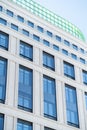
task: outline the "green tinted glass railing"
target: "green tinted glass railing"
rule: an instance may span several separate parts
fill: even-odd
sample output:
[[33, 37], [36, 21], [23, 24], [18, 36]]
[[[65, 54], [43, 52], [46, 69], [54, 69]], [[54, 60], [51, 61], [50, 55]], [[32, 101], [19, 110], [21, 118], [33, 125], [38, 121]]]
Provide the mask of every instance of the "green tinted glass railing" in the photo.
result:
[[43, 7], [37, 3], [32, 0], [10, 0], [8, 1], [12, 1], [17, 4], [31, 12], [37, 16], [38, 16], [49, 22], [54, 25], [60, 28], [69, 33], [75, 37], [76, 37], [82, 40], [83, 41], [85, 41], [85, 38], [83, 34], [79, 29], [80, 28], [78, 28], [74, 25], [63, 18], [50, 11], [44, 7]]

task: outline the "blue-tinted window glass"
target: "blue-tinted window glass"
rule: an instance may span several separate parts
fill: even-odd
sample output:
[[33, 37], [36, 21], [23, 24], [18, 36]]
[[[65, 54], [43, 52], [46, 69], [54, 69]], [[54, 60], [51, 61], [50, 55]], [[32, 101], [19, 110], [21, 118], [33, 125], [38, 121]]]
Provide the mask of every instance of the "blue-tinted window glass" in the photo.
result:
[[66, 110], [67, 118], [67, 122], [70, 126], [71, 125], [75, 127], [79, 127], [79, 123], [78, 114], [77, 99], [76, 94], [76, 90], [68, 85], [65, 85], [65, 89], [66, 101]]
[[68, 55], [68, 51], [64, 49], [62, 49], [62, 53], [66, 55]]
[[17, 31], [18, 31], [18, 26], [14, 25], [16, 24], [11, 24], [11, 28]]
[[84, 71], [82, 72], [83, 74], [83, 83], [87, 85], [87, 71], [82, 70]]
[[19, 21], [23, 23], [24, 22], [24, 18], [18, 15], [17, 18]]
[[44, 98], [44, 116], [49, 118], [56, 119], [57, 118], [56, 115], [57, 115], [56, 108], [56, 93], [55, 80], [51, 78], [44, 75], [43, 80], [43, 84]]
[[78, 46], [77, 46], [73, 44], [72, 45], [73, 49], [78, 50]]
[[61, 37], [56, 35], [56, 40], [60, 42], [61, 42]]
[[46, 40], [43, 40], [43, 44], [47, 45], [45, 46], [50, 46], [50, 42]]
[[77, 60], [77, 56], [75, 54], [71, 54], [71, 57], [76, 60]]
[[51, 37], [53, 36], [52, 32], [48, 31], [47, 30], [47, 35]]
[[85, 98], [86, 108], [87, 111], [87, 91], [85, 94]]
[[75, 79], [75, 77], [74, 66], [72, 64], [65, 62], [64, 63], [64, 75], [73, 79]]
[[29, 32], [28, 31], [23, 29], [22, 32], [24, 35], [29, 36]]
[[4, 25], [7, 25], [7, 21], [5, 19], [1, 18], [0, 19], [0, 23]]
[[33, 47], [30, 45], [26, 43], [21, 41], [20, 44], [20, 55], [24, 57], [25, 58], [30, 59], [28, 60], [33, 60]]
[[30, 21], [27, 22], [28, 26], [29, 26], [33, 28], [34, 28], [34, 23]]
[[44, 127], [44, 130], [55, 130], [47, 127]]
[[53, 45], [53, 49], [59, 51], [59, 47], [57, 45]]
[[69, 41], [65, 40], [64, 39], [64, 44], [68, 46], [70, 46], [70, 45]]
[[80, 52], [84, 54], [84, 49], [80, 48]]
[[43, 66], [44, 66], [50, 69], [55, 70], [55, 65], [54, 56], [51, 55], [45, 52], [43, 52]]
[[3, 8], [1, 7], [3, 6], [0, 6], [0, 10], [1, 12]]
[[33, 34], [33, 39], [37, 41], [40, 41], [40, 37], [36, 35]]
[[32, 130], [32, 123], [18, 119], [17, 124], [17, 130]]
[[5, 97], [6, 91], [5, 93], [6, 89], [6, 85], [7, 73], [7, 64], [6, 60], [0, 57], [0, 102], [3, 103], [5, 102]]
[[0, 114], [0, 130], [4, 130], [4, 115], [2, 114]]
[[5, 33], [0, 31], [0, 48], [7, 49], [8, 49], [9, 37], [9, 35]]
[[7, 15], [8, 15], [12, 17], [13, 17], [13, 12], [9, 10], [6, 10], [7, 12], [6, 11]]
[[43, 32], [43, 28], [39, 26], [37, 26], [38, 31]]
[[84, 64], [85, 64], [85, 59], [81, 58], [80, 57], [80, 62]]
[[22, 66], [20, 66], [19, 71], [19, 81], [18, 96], [18, 106], [19, 108], [27, 111], [31, 111], [32, 113], [32, 86], [33, 88], [32, 84], [33, 80], [32, 74], [32, 70], [29, 69]]

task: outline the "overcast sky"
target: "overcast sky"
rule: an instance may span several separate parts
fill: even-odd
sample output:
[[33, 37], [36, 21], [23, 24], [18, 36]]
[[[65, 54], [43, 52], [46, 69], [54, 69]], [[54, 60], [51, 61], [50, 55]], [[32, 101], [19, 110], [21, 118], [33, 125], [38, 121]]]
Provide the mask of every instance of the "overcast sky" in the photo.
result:
[[35, 1], [46, 8], [57, 14], [62, 17], [66, 19], [75, 25], [82, 31], [85, 36], [87, 42], [87, 0], [33, 0]]

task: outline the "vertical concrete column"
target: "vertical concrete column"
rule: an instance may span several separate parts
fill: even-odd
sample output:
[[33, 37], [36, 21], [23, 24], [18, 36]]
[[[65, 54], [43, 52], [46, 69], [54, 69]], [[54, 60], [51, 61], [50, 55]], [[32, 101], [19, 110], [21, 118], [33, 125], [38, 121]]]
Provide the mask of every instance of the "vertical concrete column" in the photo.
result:
[[80, 68], [79, 69], [76, 65], [75, 68], [75, 78], [78, 83], [81, 83], [82, 79], [81, 71]]
[[41, 130], [40, 125], [38, 124], [33, 123], [33, 130]]
[[82, 90], [79, 90], [78, 88], [77, 92], [77, 96], [78, 110], [79, 120], [79, 124], [81, 129], [84, 130], [86, 129], [85, 126], [86, 128], [85, 123], [85, 117], [84, 113], [85, 115], [84, 106], [83, 94]]
[[14, 97], [15, 83], [15, 70], [16, 72], [15, 67], [15, 62], [8, 60], [8, 65], [7, 78], [7, 82], [6, 95], [6, 104], [8, 104], [10, 106], [14, 106]]
[[56, 81], [56, 92], [57, 106], [57, 118], [58, 122], [63, 123], [64, 123], [64, 109], [63, 106], [64, 108], [63, 103], [63, 99], [62, 86], [63, 88], [61, 81]]
[[40, 92], [40, 86], [41, 88], [40, 83], [40, 73], [39, 72], [34, 70], [33, 73], [33, 111], [36, 115], [40, 115], [41, 108], [40, 99], [40, 95], [41, 97]]
[[55, 70], [58, 75], [61, 75], [61, 70], [62, 66], [61, 68], [61, 63], [59, 58], [55, 57]]
[[19, 42], [17, 38], [11, 35], [9, 38], [9, 50], [13, 55], [17, 54], [19, 48], [18, 45], [19, 43], [17, 42]]
[[35, 47], [33, 47], [33, 53], [34, 51], [33, 56], [33, 60], [35, 64], [39, 65], [40, 63], [40, 52], [39, 48]]
[[4, 130], [15, 130], [14, 127], [13, 123], [14, 125], [14, 120], [12, 116], [5, 115], [5, 118], [4, 123], [5, 121], [4, 126]]

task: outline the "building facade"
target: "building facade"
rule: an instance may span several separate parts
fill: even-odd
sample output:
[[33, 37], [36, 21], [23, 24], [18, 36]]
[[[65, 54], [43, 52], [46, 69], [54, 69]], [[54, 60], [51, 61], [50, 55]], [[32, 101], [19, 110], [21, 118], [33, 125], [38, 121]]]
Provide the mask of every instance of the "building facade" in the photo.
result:
[[70, 23], [66, 20], [60, 17], [31, 0], [0, 0], [0, 130], [76, 130], [87, 130], [87, 45], [84, 36], [80, 30], [74, 25]]

